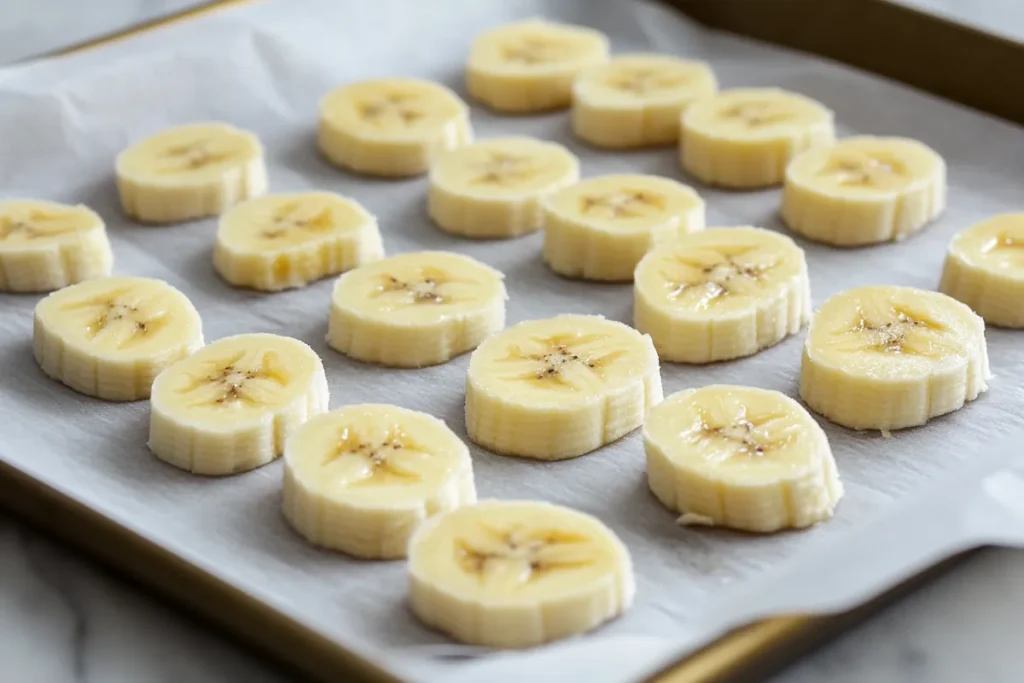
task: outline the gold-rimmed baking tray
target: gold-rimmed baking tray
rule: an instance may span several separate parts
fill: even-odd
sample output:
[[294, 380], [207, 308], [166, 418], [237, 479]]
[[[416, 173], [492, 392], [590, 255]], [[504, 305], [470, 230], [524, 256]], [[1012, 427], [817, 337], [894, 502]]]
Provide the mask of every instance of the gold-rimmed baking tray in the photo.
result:
[[[1024, 121], [1024, 112], [1012, 88], [999, 88], [999, 79], [1009, 79], [1024, 63], [1024, 51], [1019, 44], [986, 35], [891, 3], [872, 0], [853, 0], [828, 3], [777, 1], [759, 3], [740, 0], [682, 1], [676, 3], [685, 12], [707, 24], [843, 60], [1013, 121]], [[370, 679], [391, 680], [388, 675], [347, 652], [343, 647], [285, 620], [262, 603], [69, 497], [0, 461], [0, 502], [34, 522], [81, 546], [218, 623], [323, 680], [337, 680], [342, 672], [352, 672]], [[660, 681], [749, 680], [868, 611], [864, 609], [838, 617], [788, 617], [763, 621], [733, 633], [656, 677]], [[203, 7], [76, 48], [81, 51], [207, 13], [243, 2], [235, 0]], [[934, 52], [965, 55], [940, 78], [936, 76], [942, 57]], [[923, 49], [908, 51], [905, 31], [912, 31]]]

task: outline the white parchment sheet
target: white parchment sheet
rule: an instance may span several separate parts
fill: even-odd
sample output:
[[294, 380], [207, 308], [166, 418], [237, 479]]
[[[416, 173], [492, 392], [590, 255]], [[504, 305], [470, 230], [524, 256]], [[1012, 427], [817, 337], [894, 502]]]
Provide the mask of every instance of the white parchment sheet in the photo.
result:
[[[702, 29], [668, 8], [638, 0], [455, 0], [279, 1], [258, 3], [71, 57], [0, 71], [0, 194], [87, 203], [106, 219], [116, 255], [115, 273], [163, 278], [187, 293], [202, 314], [207, 340], [253, 330], [289, 334], [310, 343], [325, 361], [334, 407], [362, 401], [390, 402], [439, 415], [463, 435], [463, 383], [468, 357], [423, 370], [387, 370], [351, 362], [324, 344], [332, 282], [274, 295], [232, 289], [211, 268], [214, 220], [169, 227], [143, 227], [121, 217], [112, 173], [115, 154], [127, 144], [170, 124], [221, 119], [257, 132], [266, 145], [272, 191], [324, 188], [355, 197], [379, 217], [388, 254], [425, 248], [465, 252], [502, 270], [507, 275], [509, 323], [564, 312], [597, 313], [629, 323], [631, 286], [577, 283], [556, 277], [540, 262], [540, 235], [504, 242], [468, 242], [440, 233], [425, 218], [425, 180], [381, 181], [355, 177], [328, 166], [317, 153], [314, 133], [318, 99], [331, 88], [357, 78], [406, 74], [436, 79], [462, 91], [462, 66], [472, 35], [497, 23], [537, 15], [593, 26], [611, 35], [615, 52], [652, 50], [708, 59], [724, 86], [775, 85], [807, 94], [835, 109], [841, 133], [907, 134], [934, 146], [949, 162], [950, 208], [938, 222], [904, 243], [845, 251], [804, 243], [815, 304], [850, 286], [878, 283], [936, 287], [946, 245], [954, 233], [993, 213], [1024, 208], [1024, 136], [1018, 127], [840, 66]], [[638, 433], [581, 459], [545, 464], [505, 458], [472, 448], [480, 497], [535, 498], [562, 503], [596, 515], [618, 532], [632, 552], [639, 581], [637, 604], [625, 617], [589, 636], [534, 651], [474, 657], [418, 624], [406, 609], [403, 563], [369, 563], [311, 549], [287, 528], [279, 512], [280, 462], [231, 479], [197, 479], [158, 462], [146, 450], [148, 403], [114, 404], [83, 397], [43, 376], [31, 359], [31, 318], [37, 295], [0, 295], [0, 458], [100, 511], [409, 680], [420, 681], [555, 681], [623, 682], [639, 678], [733, 624], [778, 611], [839, 609], [852, 605], [955, 550], [985, 542], [1024, 542], [1024, 332], [991, 329], [987, 334], [994, 376], [989, 393], [957, 413], [890, 438], [825, 425], [848, 492], [832, 521], [805, 532], [761, 537], [715, 530], [681, 528], [647, 491]], [[607, 154], [573, 141], [566, 113], [506, 118], [473, 108], [477, 137], [516, 133], [561, 141], [581, 157], [584, 176], [634, 170], [684, 179], [674, 149]], [[748, 384], [796, 394], [802, 334], [748, 359], [704, 367], [663, 366], [666, 393], [715, 382]], [[708, 202], [709, 225], [755, 224], [779, 230], [779, 190], [735, 194], [695, 185]]]

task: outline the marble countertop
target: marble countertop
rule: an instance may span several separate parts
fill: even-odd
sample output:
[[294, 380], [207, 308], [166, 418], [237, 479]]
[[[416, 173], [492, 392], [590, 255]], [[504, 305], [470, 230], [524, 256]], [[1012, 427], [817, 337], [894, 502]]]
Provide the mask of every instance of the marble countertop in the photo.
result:
[[[282, 683], [296, 680], [246, 649], [152, 597], [139, 588], [109, 574], [88, 561], [0, 513], [0, 680], [4, 683], [228, 683]], [[963, 683], [967, 681], [1018, 683], [1024, 679], [1024, 649], [1019, 646], [1024, 600], [1024, 551], [996, 549], [981, 552], [951, 571], [780, 674], [772, 683]], [[90, 4], [73, 0], [6, 0], [0, 24], [0, 65], [22, 59], [198, 4], [193, 0], [104, 0]], [[1017, 38], [1024, 37], [1024, 4], [1017, 0], [899, 0]]]

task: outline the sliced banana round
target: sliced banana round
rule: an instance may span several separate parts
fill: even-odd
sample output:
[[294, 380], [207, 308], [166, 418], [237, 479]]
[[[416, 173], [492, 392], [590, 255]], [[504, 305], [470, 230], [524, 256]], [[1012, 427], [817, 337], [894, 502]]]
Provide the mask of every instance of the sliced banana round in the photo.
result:
[[110, 275], [113, 263], [113, 255], [102, 219], [90, 209], [82, 205], [72, 206], [48, 201], [15, 199], [11, 200], [0, 200], [0, 291], [17, 292], [35, 292], [50, 291], [86, 280]]
[[327, 410], [329, 394], [322, 361], [308, 345], [290, 337], [259, 333], [222, 338], [163, 370], [153, 383], [148, 447], [161, 460], [194, 474], [223, 475], [247, 471], [267, 464], [283, 453], [285, 442], [306, 420]]
[[787, 165], [794, 157], [805, 150], [829, 144], [835, 141], [834, 114], [821, 104], [805, 96], [774, 88], [743, 88], [724, 91], [686, 108], [681, 118], [681, 161], [684, 169], [705, 183], [732, 188], [755, 188], [777, 185], [783, 182]]
[[844, 492], [825, 432], [799, 403], [776, 391], [741, 386], [715, 385], [673, 393], [648, 414], [643, 431], [649, 487], [668, 509], [681, 513], [680, 524], [716, 526], [765, 533], [791, 528], [804, 528], [831, 517]]
[[546, 196], [579, 180], [579, 160], [561, 145], [525, 137], [506, 137], [482, 141], [445, 154], [429, 170], [428, 213], [437, 226], [446, 232], [466, 237], [487, 239], [514, 237], [538, 230], [542, 224], [541, 200]]
[[634, 323], [637, 329], [650, 335], [661, 359], [666, 361], [701, 364], [749, 356], [797, 332], [809, 320], [811, 312], [810, 287], [804, 252], [790, 238], [772, 231], [753, 227], [715, 228], [684, 236], [654, 249], [643, 258], [636, 269], [634, 283]]
[[577, 74], [586, 67], [608, 61], [609, 43], [605, 34], [588, 28], [539, 20], [529, 20], [503, 26], [478, 35], [472, 45], [466, 68], [467, 90], [472, 97], [495, 110], [509, 112], [535, 112], [569, 107], [572, 99], [572, 83]]
[[989, 324], [1012, 328], [1024, 328], [1024, 212], [994, 216], [956, 235], [949, 245], [940, 284], [941, 291], [968, 305]]
[[506, 291], [500, 272], [468, 256], [449, 252], [425, 251], [402, 254], [353, 270], [339, 278], [334, 289], [327, 340], [332, 348], [357, 360], [395, 367], [421, 367], [443, 363], [476, 347], [486, 338], [504, 327]]
[[695, 100], [713, 95], [717, 90], [717, 80], [707, 63], [680, 59], [667, 55], [645, 54], [628, 54], [614, 57], [608, 64], [590, 67], [581, 72], [573, 84], [572, 129], [578, 137], [596, 146], [608, 148], [632, 148], [675, 144], [679, 137], [681, 112]]
[[429, 81], [407, 78], [394, 78], [358, 82], [337, 88], [326, 95], [320, 103], [318, 142], [321, 151], [333, 164], [362, 174], [390, 177], [406, 177], [424, 174], [438, 154], [467, 144], [473, 137], [468, 107], [455, 93], [445, 86]]
[[902, 239], [918, 231], [941, 214], [946, 204], [946, 164], [940, 155], [922, 143], [904, 138], [853, 137], [845, 139], [831, 146], [809, 150], [795, 158], [786, 170], [781, 212], [784, 222], [794, 231], [812, 240], [839, 246], [860, 246]]
[[265, 291], [276, 291], [304, 286], [316, 280], [383, 258], [383, 246], [376, 218], [355, 201], [330, 192], [301, 192], [266, 196], [241, 203], [222, 215], [217, 232], [213, 260], [216, 270], [228, 283]]
[[983, 320], [963, 304], [943, 294], [908, 287], [872, 286], [848, 290], [829, 299], [815, 314], [809, 328], [802, 360], [799, 395], [811, 409], [839, 425], [857, 429], [892, 430], [921, 425], [934, 417], [954, 411], [986, 390], [990, 375]]
[[466, 426], [472, 441], [497, 453], [541, 460], [558, 460], [584, 455], [616, 440], [640, 426], [648, 409], [663, 399], [658, 357], [650, 338], [621, 323], [587, 315], [561, 315], [553, 318], [523, 322], [485, 340], [471, 356], [466, 385]]
[[370, 560], [405, 558], [410, 537], [427, 518], [477, 501], [468, 447], [442, 421], [430, 415], [390, 405], [351, 405], [319, 415], [304, 423], [287, 442], [284, 455], [283, 513], [292, 526], [313, 544]]
[[34, 317], [33, 348], [36, 361], [47, 375], [84, 394], [114, 401], [131, 401], [148, 397], [155, 377], [166, 367], [203, 346], [202, 326], [199, 314], [184, 294], [161, 280], [137, 277], [112, 277], [89, 280], [53, 292], [36, 305]]
[[413, 536], [409, 548], [409, 596], [412, 610], [423, 622], [465, 643], [502, 648], [524, 648], [587, 632], [627, 611], [633, 602], [636, 590], [630, 554], [620, 539], [597, 518], [565, 507], [534, 501], [486, 501], [430, 518]]
[[636, 264], [653, 246], [686, 234], [703, 230], [705, 222], [705, 203], [694, 190], [671, 179], [640, 174], [603, 175], [584, 180], [548, 196], [542, 201], [544, 234], [543, 259], [554, 271], [567, 277], [606, 281], [631, 281]]
[[264, 194], [269, 187], [262, 146], [256, 135], [223, 123], [197, 123], [168, 128], [133, 145], [120, 153], [116, 160], [117, 183], [123, 210], [131, 217], [146, 223], [171, 223], [218, 215], [237, 202]]

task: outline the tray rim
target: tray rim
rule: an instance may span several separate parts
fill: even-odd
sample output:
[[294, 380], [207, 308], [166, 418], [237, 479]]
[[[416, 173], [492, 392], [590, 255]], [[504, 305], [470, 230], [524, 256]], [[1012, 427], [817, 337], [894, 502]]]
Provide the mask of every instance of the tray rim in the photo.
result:
[[[0, 461], [0, 507], [27, 523], [64, 542], [139, 585], [155, 590], [157, 594], [282, 664], [317, 681], [334, 683], [342, 673], [373, 683], [404, 683], [399, 679], [345, 647], [288, 618], [237, 587], [218, 578], [159, 545], [7, 463]], [[950, 557], [846, 612], [823, 615], [789, 615], [758, 621], [731, 631], [647, 678], [645, 683], [740, 683], [763, 679], [956, 566], [979, 549], [974, 549]], [[80, 53], [239, 6], [253, 4], [258, 0], [199, 0], [194, 6], [65, 47], [29, 57], [21, 64]], [[942, 30], [954, 30], [974, 40], [990, 40], [997, 50], [1018, 50], [1024, 62], [1024, 44], [887, 0], [834, 0], [848, 6], [886, 8], [905, 19], [923, 20]], [[661, 0], [698, 21], [717, 28], [731, 22], [741, 0], [716, 0], [719, 11], [702, 11], [697, 0]], [[800, 49], [880, 73], [873, 68], [810, 45], [796, 45], [781, 39], [777, 31], [743, 31], [747, 24], [732, 25], [734, 32]], [[898, 76], [893, 77], [969, 106], [982, 109], [977, 99], [939, 91]], [[982, 110], [1024, 125], [1024, 108], [1001, 107]], [[787, 0], [791, 7], [807, 0]]]

